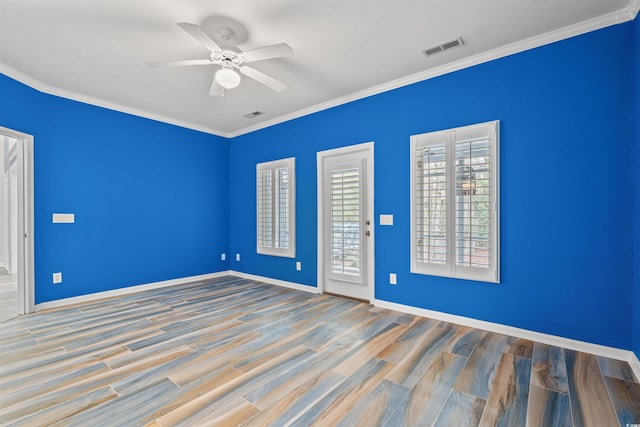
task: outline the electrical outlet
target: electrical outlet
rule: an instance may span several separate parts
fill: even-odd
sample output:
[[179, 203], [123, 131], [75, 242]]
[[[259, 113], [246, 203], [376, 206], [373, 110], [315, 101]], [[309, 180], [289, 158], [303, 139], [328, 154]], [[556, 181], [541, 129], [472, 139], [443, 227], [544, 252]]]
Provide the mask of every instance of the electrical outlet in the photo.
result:
[[60, 272], [56, 272], [58, 273], [53, 273], [52, 278], [53, 284], [58, 284], [62, 283], [62, 273]]
[[222, 261], [226, 260], [226, 253], [222, 253], [221, 255], [221, 259]]
[[301, 262], [297, 261], [299, 262], [296, 262], [296, 269], [297, 271], [301, 271]]
[[240, 255], [238, 252], [236, 255], [236, 261], [240, 261]]
[[396, 285], [397, 283], [397, 277], [395, 273], [390, 273], [389, 277], [389, 281], [391, 285]]

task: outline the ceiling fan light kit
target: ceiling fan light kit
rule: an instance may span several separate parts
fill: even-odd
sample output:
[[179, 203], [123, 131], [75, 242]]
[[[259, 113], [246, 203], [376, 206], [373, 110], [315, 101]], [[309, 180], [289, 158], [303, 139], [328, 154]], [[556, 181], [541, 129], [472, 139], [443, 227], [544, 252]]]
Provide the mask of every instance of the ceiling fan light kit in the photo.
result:
[[[238, 72], [278, 92], [284, 91], [286, 84], [256, 69], [243, 64], [291, 55], [294, 51], [287, 44], [283, 43], [250, 50], [245, 52], [234, 46], [223, 49], [206, 33], [198, 25], [182, 22], [177, 25], [210, 51], [210, 59], [175, 60], [149, 63], [148, 67], [157, 68], [176, 67], [198, 65], [217, 65], [221, 67], [214, 75], [213, 82], [209, 94], [213, 96], [224, 96], [224, 89], [234, 89], [241, 83], [241, 77]], [[226, 42], [234, 38], [235, 32], [228, 27], [220, 27], [217, 34]]]
[[240, 83], [241, 79], [240, 75], [231, 68], [224, 67], [216, 72], [215, 77], [216, 82], [221, 86], [226, 89], [232, 89], [237, 87]]

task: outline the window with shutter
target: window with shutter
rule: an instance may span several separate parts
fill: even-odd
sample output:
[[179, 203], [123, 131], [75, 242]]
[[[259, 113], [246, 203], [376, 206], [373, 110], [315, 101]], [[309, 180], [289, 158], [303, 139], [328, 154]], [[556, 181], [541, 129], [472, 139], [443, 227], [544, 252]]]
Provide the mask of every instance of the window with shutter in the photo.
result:
[[417, 273], [495, 282], [499, 282], [498, 183], [498, 131], [499, 121], [411, 136], [411, 160], [412, 164], [411, 185], [411, 226], [412, 272]]
[[295, 257], [295, 158], [290, 158], [275, 161], [257, 164], [256, 170], [257, 218], [257, 252], [261, 254], [274, 255], [286, 257]]

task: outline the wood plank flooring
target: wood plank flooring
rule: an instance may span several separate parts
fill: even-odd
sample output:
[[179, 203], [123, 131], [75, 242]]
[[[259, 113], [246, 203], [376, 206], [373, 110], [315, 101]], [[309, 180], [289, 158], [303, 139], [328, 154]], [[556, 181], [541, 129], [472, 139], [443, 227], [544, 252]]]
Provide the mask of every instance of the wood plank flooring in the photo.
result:
[[640, 422], [640, 386], [627, 363], [493, 333], [382, 309], [333, 296], [317, 295], [227, 276], [220, 279], [141, 293], [18, 317], [0, 324], [0, 426], [236, 426], [543, 426], [625, 426]]
[[0, 322], [10, 319], [18, 315], [18, 290], [17, 275], [10, 275], [2, 268], [0, 271]]

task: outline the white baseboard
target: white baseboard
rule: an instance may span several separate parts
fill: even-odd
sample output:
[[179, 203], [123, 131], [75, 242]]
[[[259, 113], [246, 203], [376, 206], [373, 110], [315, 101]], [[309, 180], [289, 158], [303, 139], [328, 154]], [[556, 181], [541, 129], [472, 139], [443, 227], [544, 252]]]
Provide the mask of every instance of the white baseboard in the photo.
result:
[[314, 286], [299, 284], [298, 283], [285, 281], [262, 276], [239, 272], [238, 271], [230, 270], [229, 275], [235, 276], [241, 278], [263, 282], [280, 286], [312, 293], [319, 293], [318, 288]]
[[[635, 354], [631, 351], [562, 337], [491, 322], [410, 306], [390, 302], [376, 299], [373, 304], [378, 307], [448, 322], [516, 337], [573, 350], [625, 361], [629, 363], [636, 376], [640, 381], [640, 363]], [[251, 280], [259, 281], [289, 288], [315, 293], [320, 293], [317, 287], [274, 279], [267, 277], [244, 273], [231, 270], [230, 275]]]
[[101, 292], [94, 293], [36, 304], [35, 311], [64, 307], [70, 305], [95, 301], [101, 299], [116, 297], [144, 291], [179, 285], [212, 279], [225, 276], [233, 276], [250, 280], [264, 282], [288, 288], [314, 293], [318, 292], [316, 287], [289, 282], [256, 275], [239, 272], [231, 270], [227, 270], [219, 272], [187, 277], [133, 286]]
[[58, 308], [74, 304], [89, 302], [101, 299], [115, 297], [155, 289], [207, 280], [230, 275], [231, 271], [218, 272], [169, 280], [133, 286], [117, 289], [89, 294], [41, 303], [34, 306], [36, 312], [48, 309]]
[[631, 352], [631, 355], [629, 360], [628, 361], [630, 366], [634, 373], [636, 377], [636, 380], [640, 382], [640, 361], [638, 358], [635, 354], [635, 353]]
[[[638, 380], [640, 380], [640, 361], [632, 351], [585, 342], [524, 329], [431, 310], [376, 299], [373, 304], [378, 307], [462, 325], [561, 347], [628, 362]], [[292, 289], [313, 293], [319, 293], [319, 289], [313, 286], [300, 284], [231, 270], [157, 282], [79, 296], [37, 304], [34, 310], [39, 311], [135, 293], [155, 289], [207, 280], [225, 276], [233, 276], [245, 279], [268, 283]]]
[[393, 310], [461, 325], [525, 339], [573, 350], [624, 361], [628, 362], [635, 371], [639, 366], [634, 367], [632, 359], [638, 360], [633, 352], [621, 349], [562, 337], [528, 330], [501, 324], [484, 321], [456, 315], [399, 304], [382, 300], [374, 300], [374, 306]]

